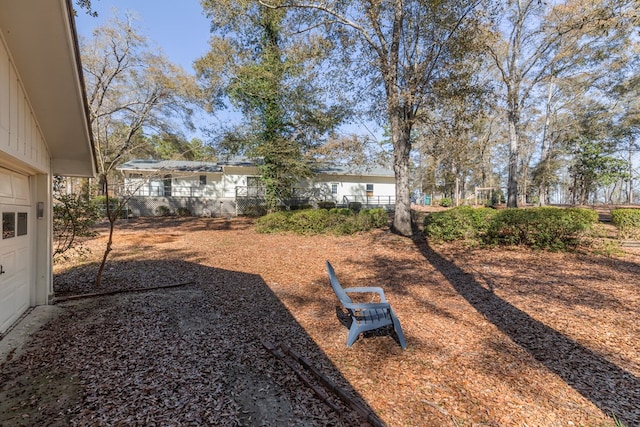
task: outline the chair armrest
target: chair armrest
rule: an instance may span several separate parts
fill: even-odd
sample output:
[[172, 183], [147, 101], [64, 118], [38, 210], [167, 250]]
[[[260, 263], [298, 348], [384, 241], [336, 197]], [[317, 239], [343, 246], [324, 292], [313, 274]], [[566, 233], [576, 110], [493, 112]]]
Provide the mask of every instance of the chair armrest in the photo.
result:
[[350, 309], [357, 310], [370, 309], [374, 310], [375, 309], [390, 309], [391, 307], [389, 303], [385, 302], [381, 302], [379, 303], [347, 303], [343, 304], [345, 308]]
[[386, 302], [386, 300], [383, 289], [380, 287], [354, 287], [352, 288], [346, 288], [343, 290], [347, 293], [376, 293], [380, 296], [381, 302]]

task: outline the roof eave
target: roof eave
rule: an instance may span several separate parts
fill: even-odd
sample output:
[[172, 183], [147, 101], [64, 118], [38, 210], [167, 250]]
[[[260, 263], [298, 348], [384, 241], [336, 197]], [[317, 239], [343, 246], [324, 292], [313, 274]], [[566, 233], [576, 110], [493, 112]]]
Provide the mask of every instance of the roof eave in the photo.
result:
[[0, 27], [30, 104], [43, 135], [51, 157], [52, 173], [56, 175], [94, 177], [97, 170], [94, 144], [89, 125], [88, 109], [82, 71], [79, 47], [74, 21], [71, 0], [0, 0]]

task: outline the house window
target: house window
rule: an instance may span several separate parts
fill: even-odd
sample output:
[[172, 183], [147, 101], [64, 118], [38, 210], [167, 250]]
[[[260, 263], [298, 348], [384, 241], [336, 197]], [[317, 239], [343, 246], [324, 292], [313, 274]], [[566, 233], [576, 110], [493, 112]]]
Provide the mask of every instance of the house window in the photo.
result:
[[331, 186], [331, 194], [333, 195], [337, 195], [338, 193], [338, 184], [336, 183], [332, 183]]
[[247, 179], [247, 196], [252, 197], [261, 197], [263, 193], [261, 183], [260, 177], [248, 176]]
[[143, 175], [140, 173], [130, 173], [129, 176], [129, 178], [135, 179], [142, 178]]
[[164, 196], [167, 197], [171, 197], [172, 193], [172, 180], [171, 175], [165, 175], [164, 180]]
[[150, 183], [149, 195], [155, 197], [159, 197], [163, 196], [164, 188], [164, 184], [162, 180], [154, 179], [156, 180], [151, 180]]
[[372, 184], [366, 184], [366, 196], [369, 197], [373, 197], [374, 193], [374, 185]]
[[25, 212], [19, 212], [17, 215], [17, 236], [22, 236], [27, 234], [27, 213]]
[[4, 212], [2, 215], [2, 239], [6, 239], [15, 237], [15, 212]]
[[207, 182], [207, 176], [205, 175], [201, 175], [200, 174], [199, 179], [200, 186], [206, 186]]

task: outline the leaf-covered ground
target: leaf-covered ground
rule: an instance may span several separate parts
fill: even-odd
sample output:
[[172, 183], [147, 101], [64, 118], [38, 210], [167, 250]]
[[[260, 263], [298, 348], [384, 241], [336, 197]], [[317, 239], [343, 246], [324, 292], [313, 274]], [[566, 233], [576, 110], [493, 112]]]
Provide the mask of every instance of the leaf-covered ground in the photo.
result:
[[[384, 230], [348, 237], [256, 234], [249, 219], [137, 219], [119, 224], [101, 290], [91, 286], [106, 234], [88, 242], [94, 253], [87, 259], [56, 266], [55, 296], [170, 285], [178, 287], [57, 302], [63, 314], [36, 334], [23, 353], [3, 363], [0, 373], [0, 425], [345, 425], [366, 425], [359, 413], [332, 397], [339, 413], [331, 410], [286, 366], [263, 347], [264, 340], [289, 346], [391, 426], [613, 426], [612, 414], [629, 426], [640, 426], [640, 254], [636, 248], [614, 259], [585, 253], [568, 254], [536, 252], [518, 248], [482, 250], [453, 245], [431, 247], [424, 239], [407, 240]], [[361, 337], [352, 348], [346, 348], [346, 330], [336, 318], [336, 300], [328, 283], [323, 262], [330, 260], [344, 286], [382, 286], [402, 323], [409, 348], [403, 352], [391, 336]]]

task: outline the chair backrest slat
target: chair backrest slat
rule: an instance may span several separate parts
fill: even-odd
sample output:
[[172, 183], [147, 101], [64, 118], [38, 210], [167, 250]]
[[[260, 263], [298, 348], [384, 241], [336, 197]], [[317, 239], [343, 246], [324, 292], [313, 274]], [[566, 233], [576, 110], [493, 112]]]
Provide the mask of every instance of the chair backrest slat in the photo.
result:
[[326, 266], [328, 274], [330, 279], [331, 285], [335, 293], [339, 300], [343, 303], [351, 303], [351, 300], [340, 284], [333, 268], [329, 261], [326, 261]]

